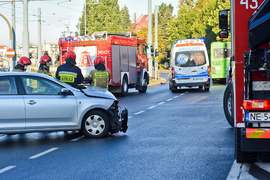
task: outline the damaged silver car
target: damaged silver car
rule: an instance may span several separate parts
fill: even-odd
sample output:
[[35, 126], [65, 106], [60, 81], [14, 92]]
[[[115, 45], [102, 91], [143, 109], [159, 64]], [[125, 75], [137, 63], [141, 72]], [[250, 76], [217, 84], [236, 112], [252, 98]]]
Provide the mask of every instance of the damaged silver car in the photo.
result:
[[84, 89], [76, 89], [49, 76], [37, 73], [17, 72], [7, 72], [3, 73], [0, 73], [0, 114], [0, 134], [12, 134], [34, 132], [62, 131], [77, 130], [81, 131], [88, 137], [103, 137], [110, 133], [117, 133], [121, 131], [125, 133], [128, 127], [128, 112], [126, 109], [122, 110], [118, 105], [118, 101], [115, 96], [108, 91], [98, 87], [88, 86]]

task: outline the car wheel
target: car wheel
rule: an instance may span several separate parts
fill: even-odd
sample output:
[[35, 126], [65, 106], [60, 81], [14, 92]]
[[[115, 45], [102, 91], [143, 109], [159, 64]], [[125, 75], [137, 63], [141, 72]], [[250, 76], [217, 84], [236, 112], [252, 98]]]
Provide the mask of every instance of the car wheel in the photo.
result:
[[224, 92], [223, 101], [223, 107], [225, 116], [228, 123], [233, 127], [234, 127], [234, 123], [233, 106], [233, 88], [231, 83], [229, 83]]
[[121, 89], [121, 94], [122, 96], [126, 96], [128, 93], [128, 81], [126, 75], [123, 79]]
[[210, 86], [204, 86], [205, 91], [208, 92], [210, 90]]
[[141, 93], [145, 93], [147, 90], [147, 76], [145, 73], [144, 77], [142, 85], [143, 83], [142, 88], [141, 90], [138, 90], [140, 94]]
[[84, 118], [82, 124], [82, 130], [85, 135], [85, 136], [97, 138], [106, 136], [109, 130], [109, 120], [108, 116], [105, 112], [98, 110], [95, 110], [88, 112]]

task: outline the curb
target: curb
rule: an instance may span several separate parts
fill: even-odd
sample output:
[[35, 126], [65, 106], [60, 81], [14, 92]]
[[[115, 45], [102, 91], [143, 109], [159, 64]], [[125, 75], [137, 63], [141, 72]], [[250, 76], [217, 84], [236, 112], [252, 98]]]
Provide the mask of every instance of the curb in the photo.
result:
[[167, 83], [167, 80], [164, 78], [158, 78], [160, 79], [155, 82], [152, 82], [147, 85], [149, 86], [156, 86]]

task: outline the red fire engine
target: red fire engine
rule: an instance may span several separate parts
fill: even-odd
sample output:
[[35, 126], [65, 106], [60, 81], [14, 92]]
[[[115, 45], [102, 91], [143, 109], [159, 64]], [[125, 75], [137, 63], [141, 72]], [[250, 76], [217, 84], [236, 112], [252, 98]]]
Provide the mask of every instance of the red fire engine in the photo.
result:
[[[230, 11], [230, 25], [232, 48], [232, 59], [231, 65], [233, 65], [232, 70], [232, 75], [228, 87], [232, 87], [232, 93], [227, 93], [227, 96], [231, 96], [233, 100], [231, 104], [232, 109], [231, 113], [235, 131], [235, 155], [237, 162], [256, 162], [258, 157], [263, 162], [270, 162], [270, 75], [270, 54], [269, 47], [270, 35], [268, 31], [270, 24], [270, 18], [269, 14], [270, 4], [269, 0], [254, 0], [250, 1], [246, 0], [231, 0], [231, 6], [230, 10], [226, 10], [220, 11], [219, 18], [220, 28], [224, 30], [220, 32], [220, 37], [224, 38], [228, 37], [228, 11]], [[230, 99], [224, 97], [224, 99]]]
[[77, 65], [81, 68], [84, 78], [87, 78], [90, 72], [90, 71], [94, 69], [94, 61], [97, 56], [102, 56], [105, 60], [105, 66], [110, 70], [111, 74], [111, 79], [109, 83], [109, 90], [114, 93], [121, 93], [124, 97], [128, 92], [128, 88], [135, 88], [141, 93], [146, 92], [149, 81], [148, 67], [147, 50], [147, 45], [144, 39], [136, 37], [136, 34], [128, 33], [108, 33], [106, 31], [102, 32], [96, 32], [91, 36], [78, 37], [78, 36], [73, 37], [71, 36], [66, 37], [62, 36], [59, 40], [59, 54], [60, 64], [65, 64], [64, 54], [69, 50], [73, 50], [76, 54], [76, 59]]

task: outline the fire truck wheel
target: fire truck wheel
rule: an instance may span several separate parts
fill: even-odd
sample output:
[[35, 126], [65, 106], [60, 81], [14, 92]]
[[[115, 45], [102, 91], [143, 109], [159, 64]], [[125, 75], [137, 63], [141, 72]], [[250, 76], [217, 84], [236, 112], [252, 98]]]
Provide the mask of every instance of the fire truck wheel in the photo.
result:
[[108, 115], [104, 112], [100, 110], [95, 110], [88, 112], [85, 116], [82, 122], [82, 130], [85, 136], [93, 138], [98, 138], [106, 136], [109, 130], [109, 120]]
[[223, 105], [224, 113], [226, 117], [228, 123], [233, 127], [234, 127], [234, 123], [233, 106], [233, 88], [231, 83], [229, 83], [224, 92], [223, 101]]
[[259, 156], [262, 162], [267, 163], [269, 163], [270, 161], [270, 152], [261, 152], [260, 151]]
[[126, 96], [128, 93], [128, 81], [126, 76], [124, 76], [122, 83], [121, 90], [121, 94], [122, 96]]
[[256, 161], [257, 159], [257, 153], [255, 152], [245, 152], [241, 151], [240, 147], [241, 139], [241, 128], [235, 128], [235, 156], [237, 163], [252, 163]]
[[143, 84], [142, 82], [143, 86], [142, 84], [142, 89], [138, 90], [140, 94], [141, 93], [145, 93], [147, 90], [147, 74], [144, 75]]

